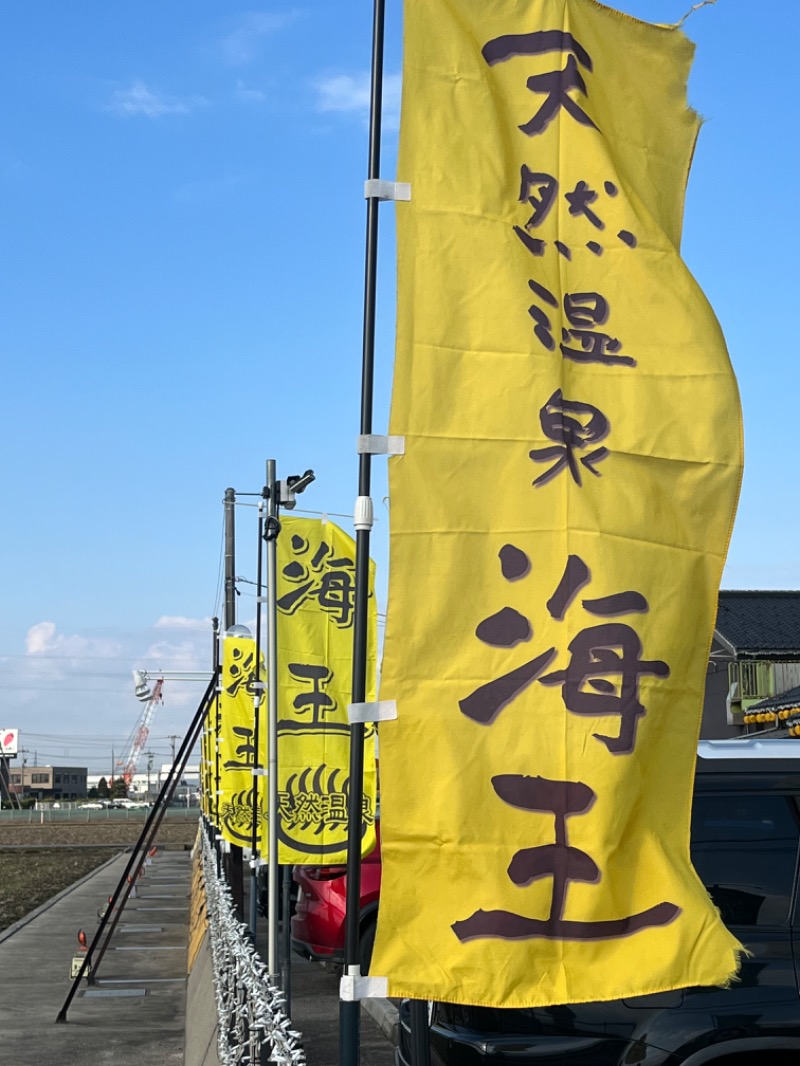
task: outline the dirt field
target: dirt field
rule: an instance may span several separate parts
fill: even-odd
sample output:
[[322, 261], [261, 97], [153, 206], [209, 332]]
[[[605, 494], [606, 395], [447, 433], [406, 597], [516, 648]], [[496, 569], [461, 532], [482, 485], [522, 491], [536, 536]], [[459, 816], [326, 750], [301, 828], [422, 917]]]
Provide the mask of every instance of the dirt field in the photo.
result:
[[[97, 823], [63, 823], [39, 825], [0, 824], [0, 931], [4, 929], [121, 851], [135, 843], [143, 827], [143, 822], [122, 821]], [[184, 847], [193, 844], [197, 831], [197, 821], [177, 821], [162, 824], [156, 842], [161, 847]]]

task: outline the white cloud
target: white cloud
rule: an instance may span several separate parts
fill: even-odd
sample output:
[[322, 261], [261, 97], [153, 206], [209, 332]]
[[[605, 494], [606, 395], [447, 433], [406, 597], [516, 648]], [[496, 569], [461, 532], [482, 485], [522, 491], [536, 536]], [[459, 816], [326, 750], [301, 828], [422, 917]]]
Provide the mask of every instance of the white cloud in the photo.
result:
[[316, 81], [315, 86], [319, 94], [318, 109], [323, 112], [355, 112], [368, 113], [370, 100], [370, 78], [368, 73], [356, 76], [340, 75], [321, 78]]
[[39, 656], [69, 659], [96, 658], [114, 658], [120, 655], [121, 647], [116, 642], [101, 638], [87, 638], [75, 635], [69, 636], [57, 632], [57, 625], [51, 621], [42, 621], [30, 627], [27, 632], [25, 643], [26, 655], [34, 657]]
[[142, 115], [149, 118], [156, 118], [171, 114], [187, 114], [192, 107], [205, 102], [200, 97], [189, 100], [182, 100], [157, 93], [140, 80], [135, 80], [129, 88], [122, 90], [117, 90], [113, 93], [111, 102], [107, 105], [106, 110], [119, 116], [126, 117]]
[[197, 630], [210, 631], [212, 624], [212, 619], [208, 617], [198, 619], [181, 616], [161, 616], [156, 621], [153, 628], [158, 629], [183, 630]]
[[189, 639], [174, 641], [165, 639], [152, 642], [143, 653], [139, 661], [148, 672], [154, 674], [160, 669], [169, 669], [179, 671], [211, 670], [211, 640], [209, 631], [208, 638], [200, 639]]
[[241, 79], [237, 79], [236, 92], [239, 99], [246, 103], [254, 103], [258, 104], [266, 102], [268, 98], [267, 94], [261, 90], [249, 87]]
[[[132, 668], [145, 668], [152, 677], [159, 671], [211, 674], [211, 618], [163, 615], [143, 630], [106, 634], [61, 632], [55, 619], [38, 621], [21, 634], [17, 653], [0, 655], [0, 686], [4, 695], [4, 726], [21, 728], [24, 747], [36, 752], [40, 763], [66, 761], [76, 765], [88, 765], [93, 772], [108, 765], [112, 745], [119, 754], [142, 714], [142, 705], [134, 697]], [[184, 734], [208, 682], [181, 679], [164, 681], [164, 705], [157, 710], [158, 727], [152, 728], [150, 746], [166, 756], [164, 734]]]
[[235, 65], [246, 65], [256, 57], [262, 39], [280, 29], [295, 17], [295, 12], [288, 11], [283, 13], [268, 13], [250, 12], [243, 16], [236, 28], [221, 41], [223, 55], [228, 62]]
[[[361, 73], [356, 75], [343, 74], [320, 77], [315, 81], [314, 86], [318, 94], [317, 109], [321, 112], [354, 113], [365, 120], [369, 117], [370, 97], [370, 73]], [[383, 126], [388, 129], [396, 129], [399, 124], [401, 85], [401, 74], [390, 74], [385, 76], [383, 84], [383, 97], [382, 120]]]

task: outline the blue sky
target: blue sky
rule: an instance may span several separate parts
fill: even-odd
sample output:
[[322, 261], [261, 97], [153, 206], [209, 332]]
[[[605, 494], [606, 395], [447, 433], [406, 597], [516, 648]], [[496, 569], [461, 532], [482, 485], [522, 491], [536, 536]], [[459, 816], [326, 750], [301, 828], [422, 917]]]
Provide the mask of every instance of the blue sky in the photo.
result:
[[[104, 770], [135, 725], [142, 706], [133, 699], [130, 672], [135, 665], [182, 671], [209, 665], [209, 618], [218, 608], [223, 490], [260, 491], [266, 457], [277, 458], [280, 477], [313, 467], [318, 477], [302, 501], [321, 512], [350, 513], [357, 488], [355, 448], [359, 405], [371, 3], [366, 0], [228, 3], [29, 0], [0, 12], [0, 195], [0, 353], [4, 370], [1, 479], [4, 507], [0, 633], [0, 726], [22, 728], [22, 743], [43, 762], [76, 761]], [[721, 320], [744, 400], [746, 476], [724, 586], [740, 588], [800, 588], [795, 482], [797, 369], [791, 327], [799, 227], [793, 199], [798, 150], [794, 70], [781, 43], [800, 36], [800, 5], [778, 0], [765, 13], [742, 0], [720, 0], [692, 14], [684, 29], [698, 45], [689, 100], [705, 118], [687, 194], [683, 253]], [[393, 207], [381, 212], [375, 431], [386, 427], [393, 348], [394, 300]], [[387, 0], [386, 101], [382, 176], [394, 178], [402, 46], [400, 0]], [[169, 735], [185, 729], [198, 687], [174, 681], [152, 728], [150, 750], [166, 755]], [[675, 22], [692, 6], [689, 0], [626, 0], [616, 6], [648, 21]], [[388, 533], [384, 464], [376, 460], [373, 491], [379, 516], [372, 547], [385, 579]], [[237, 509], [237, 573], [255, 577], [255, 511]], [[254, 616], [252, 589], [241, 584], [240, 620]]]

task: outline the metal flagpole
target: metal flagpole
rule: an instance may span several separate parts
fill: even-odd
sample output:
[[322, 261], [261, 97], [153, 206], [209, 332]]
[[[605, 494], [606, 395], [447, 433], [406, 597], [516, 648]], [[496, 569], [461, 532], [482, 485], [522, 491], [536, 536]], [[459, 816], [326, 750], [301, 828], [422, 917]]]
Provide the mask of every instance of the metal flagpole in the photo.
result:
[[[213, 839], [216, 855], [218, 876], [223, 877], [224, 865], [220, 824], [219, 798], [221, 789], [220, 744], [221, 718], [219, 680], [213, 702], [214, 726], [214, 770], [213, 809], [214, 813], [213, 824]], [[220, 636], [219, 619], [214, 618], [214, 633], [213, 668], [219, 679], [220, 663]]]
[[[225, 542], [224, 570], [225, 576], [224, 632], [230, 630], [236, 623], [235, 551], [235, 500], [236, 494], [234, 488], [226, 488], [224, 496], [224, 520]], [[231, 844], [228, 865], [229, 881], [238, 920], [244, 921], [243, 860], [242, 846]]]
[[277, 984], [279, 972], [278, 951], [278, 776], [277, 753], [277, 682], [278, 672], [277, 649], [277, 538], [280, 528], [278, 517], [279, 502], [275, 459], [269, 459], [266, 464], [267, 517], [264, 535], [267, 546], [267, 670], [268, 698], [268, 834], [269, 838], [268, 867], [268, 974]]
[[[350, 729], [347, 872], [344, 971], [346, 976], [359, 976], [359, 932], [361, 865], [361, 835], [363, 779], [364, 724], [351, 724]], [[359, 456], [358, 500], [356, 506], [356, 555], [352, 703], [363, 703], [366, 697], [370, 534], [372, 524], [371, 477], [371, 455], [363, 450]], [[368, 196], [367, 204], [360, 430], [362, 437], [372, 433], [379, 201], [376, 196]], [[368, 180], [377, 181], [380, 176], [380, 155], [385, 8], [385, 0], [374, 0], [368, 174]], [[360, 1057], [360, 1001], [340, 999], [339, 1063], [343, 1066], [358, 1066]]]
[[260, 825], [260, 779], [263, 770], [260, 758], [260, 727], [264, 685], [261, 672], [262, 608], [263, 557], [262, 542], [264, 522], [264, 500], [259, 500], [257, 544], [257, 580], [255, 654], [255, 664], [253, 674], [254, 712], [254, 728], [253, 737], [254, 759], [251, 814], [252, 820], [250, 895], [249, 904], [249, 929], [255, 943], [256, 936], [258, 905], [258, 869]]

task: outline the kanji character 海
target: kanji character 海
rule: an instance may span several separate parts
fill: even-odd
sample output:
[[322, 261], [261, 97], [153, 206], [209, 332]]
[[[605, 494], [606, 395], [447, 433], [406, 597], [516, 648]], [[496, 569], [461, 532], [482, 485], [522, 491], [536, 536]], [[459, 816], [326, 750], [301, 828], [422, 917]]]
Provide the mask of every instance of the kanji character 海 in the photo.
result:
[[[550, 647], [503, 675], [480, 686], [459, 702], [461, 712], [474, 721], [488, 725], [533, 682], [562, 686], [562, 698], [568, 712], [584, 716], [619, 716], [619, 735], [593, 734], [613, 754], [628, 754], [634, 749], [638, 721], [647, 711], [639, 699], [639, 681], [642, 676], [668, 677], [670, 668], [664, 661], [641, 659], [642, 643], [636, 631], [625, 623], [611, 622], [581, 629], [566, 647], [571, 659], [565, 669], [544, 673], [557, 654], [556, 647]], [[530, 621], [513, 607], [506, 606], [477, 625], [476, 635], [483, 643], [510, 649], [531, 639], [533, 631]], [[590, 570], [578, 555], [570, 555], [556, 590], [545, 605], [553, 620], [561, 621], [580, 591], [591, 579]], [[650, 609], [646, 599], [639, 591], [630, 590], [596, 598], [583, 598], [583, 610], [598, 617], [609, 617], [646, 612]], [[508, 581], [507, 566], [512, 559], [515, 571], [523, 571], [521, 550], [512, 545], [505, 545], [500, 554], [503, 575]]]

